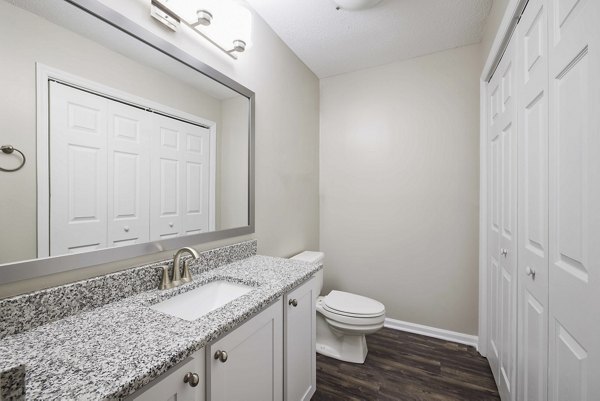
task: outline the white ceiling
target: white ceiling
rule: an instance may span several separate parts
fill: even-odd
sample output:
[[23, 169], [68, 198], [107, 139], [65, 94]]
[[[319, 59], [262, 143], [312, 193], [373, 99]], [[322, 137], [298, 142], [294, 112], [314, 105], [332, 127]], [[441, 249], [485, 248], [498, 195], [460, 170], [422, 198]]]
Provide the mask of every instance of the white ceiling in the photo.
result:
[[337, 11], [332, 0], [246, 0], [281, 38], [318, 77], [322, 78], [366, 68], [480, 42], [486, 18], [493, 0], [384, 0], [374, 8], [360, 11]]

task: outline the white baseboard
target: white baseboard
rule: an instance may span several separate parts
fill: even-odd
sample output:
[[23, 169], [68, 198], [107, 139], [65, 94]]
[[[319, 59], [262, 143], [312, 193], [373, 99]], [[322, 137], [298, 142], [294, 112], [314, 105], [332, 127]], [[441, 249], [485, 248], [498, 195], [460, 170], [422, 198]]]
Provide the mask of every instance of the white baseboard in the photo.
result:
[[398, 320], [386, 318], [384, 323], [384, 327], [388, 328], [422, 335], [472, 346], [476, 348], [478, 347], [478, 336], [471, 335], [423, 325]]

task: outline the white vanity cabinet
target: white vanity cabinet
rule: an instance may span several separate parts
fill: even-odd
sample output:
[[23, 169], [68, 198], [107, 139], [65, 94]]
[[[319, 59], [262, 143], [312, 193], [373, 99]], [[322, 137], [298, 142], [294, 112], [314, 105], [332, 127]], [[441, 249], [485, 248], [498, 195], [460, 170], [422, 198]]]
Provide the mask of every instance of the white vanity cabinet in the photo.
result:
[[[170, 370], [150, 384], [127, 398], [128, 401], [309, 401], [316, 390], [316, 303], [317, 282], [315, 278], [311, 278], [223, 337], [196, 353], [190, 358]], [[195, 388], [183, 381], [186, 374], [198, 374], [199, 382]]]
[[[205, 401], [205, 392], [206, 388], [205, 375], [205, 350], [202, 349], [180, 364], [171, 369], [153, 382], [126, 398], [127, 401]], [[185, 380], [187, 375], [187, 383]]]
[[286, 401], [309, 401], [316, 390], [316, 294], [316, 279], [313, 278], [290, 292], [284, 298], [284, 393]]
[[283, 320], [282, 301], [280, 300], [269, 307], [224, 337], [207, 347], [206, 359], [207, 375], [207, 401], [283, 401]]

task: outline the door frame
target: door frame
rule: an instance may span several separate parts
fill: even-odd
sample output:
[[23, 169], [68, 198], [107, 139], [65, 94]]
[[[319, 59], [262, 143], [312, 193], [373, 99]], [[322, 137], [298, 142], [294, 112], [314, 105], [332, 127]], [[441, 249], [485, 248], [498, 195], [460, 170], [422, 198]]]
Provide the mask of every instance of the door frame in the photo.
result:
[[529, 0], [509, 0], [503, 17], [491, 47], [479, 79], [480, 83], [480, 183], [479, 206], [479, 285], [478, 340], [477, 349], [482, 356], [487, 356], [488, 332], [488, 286], [487, 264], [488, 254], [487, 249], [488, 237], [487, 233], [488, 225], [488, 193], [487, 166], [488, 162], [487, 135], [487, 127], [489, 106], [487, 96], [487, 86], [503, 55], [515, 30], [521, 14]]
[[[190, 114], [110, 87], [41, 63], [36, 63], [36, 110], [37, 124], [36, 128], [37, 172], [37, 257], [50, 257], [49, 243], [50, 239], [50, 206], [49, 149], [49, 80], [53, 80], [97, 95], [106, 97], [145, 109], [150, 109], [158, 111], [162, 114], [203, 126], [209, 130], [210, 163], [209, 170], [209, 230], [214, 232], [216, 224], [216, 184], [217, 124], [213, 121]], [[47, 181], [39, 177], [48, 177]]]

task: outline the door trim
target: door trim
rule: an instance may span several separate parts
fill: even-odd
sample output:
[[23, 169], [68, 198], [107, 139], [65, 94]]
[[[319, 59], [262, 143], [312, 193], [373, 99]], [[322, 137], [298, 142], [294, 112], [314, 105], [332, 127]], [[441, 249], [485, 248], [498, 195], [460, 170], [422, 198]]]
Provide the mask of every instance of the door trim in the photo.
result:
[[36, 112], [37, 122], [36, 132], [37, 150], [37, 257], [50, 257], [50, 223], [49, 218], [50, 214], [49, 181], [39, 177], [49, 177], [49, 89], [48, 81], [52, 80], [86, 91], [137, 107], [153, 109], [167, 116], [206, 127], [209, 131], [210, 139], [209, 194], [209, 231], [215, 231], [216, 201], [216, 164], [217, 124], [213, 121], [172, 108], [113, 88], [40, 63], [36, 63], [36, 88], [37, 108]]

